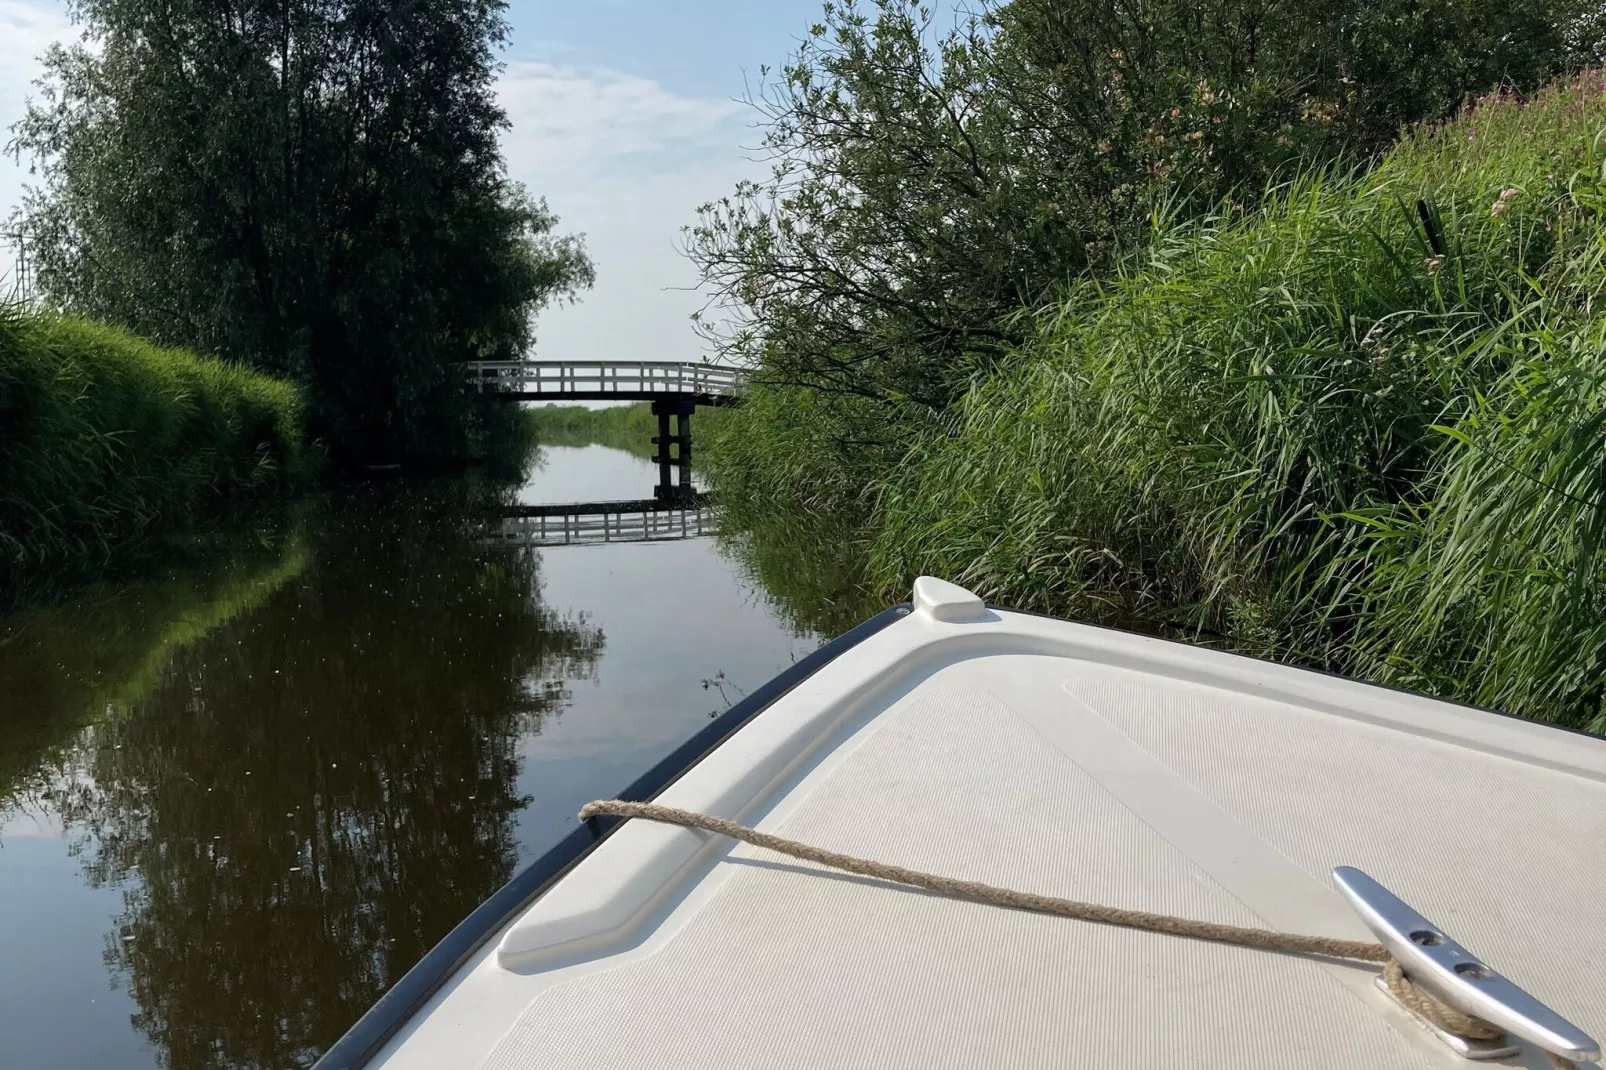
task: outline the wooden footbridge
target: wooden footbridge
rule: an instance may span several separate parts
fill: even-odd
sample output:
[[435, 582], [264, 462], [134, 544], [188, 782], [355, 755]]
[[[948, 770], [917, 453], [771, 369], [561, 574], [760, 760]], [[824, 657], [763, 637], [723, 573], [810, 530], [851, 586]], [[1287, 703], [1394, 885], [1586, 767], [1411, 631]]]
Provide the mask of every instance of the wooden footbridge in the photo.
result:
[[741, 369], [710, 364], [637, 361], [584, 362], [488, 361], [467, 363], [466, 368], [478, 390], [494, 390], [509, 401], [657, 401], [663, 399], [689, 400], [696, 405], [717, 406], [737, 403], [746, 379]]
[[[588, 401], [650, 401], [658, 423], [655, 460], [661, 473], [654, 497], [659, 503], [684, 505], [693, 495], [691, 475], [692, 450], [691, 417], [697, 406], [724, 406], [739, 403], [745, 383], [745, 373], [737, 368], [707, 364], [655, 362], [579, 362], [499, 361], [469, 363], [465, 367], [477, 390], [494, 392], [507, 401], [537, 401], [553, 403]], [[671, 434], [671, 417], [676, 423]], [[678, 469], [678, 483], [672, 476]]]
[[505, 511], [493, 543], [519, 548], [623, 542], [656, 542], [675, 541], [715, 534], [712, 504], [706, 495], [692, 493], [671, 504], [658, 499], [512, 507]]

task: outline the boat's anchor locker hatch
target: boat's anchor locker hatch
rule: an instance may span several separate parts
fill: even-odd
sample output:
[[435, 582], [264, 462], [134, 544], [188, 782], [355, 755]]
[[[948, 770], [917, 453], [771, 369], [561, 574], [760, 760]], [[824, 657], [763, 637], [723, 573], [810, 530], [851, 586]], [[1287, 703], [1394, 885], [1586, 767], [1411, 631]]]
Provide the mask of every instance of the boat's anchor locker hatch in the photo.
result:
[[1346, 866], [1333, 870], [1337, 885], [1380, 942], [1370, 943], [1239, 927], [1057, 898], [944, 877], [829, 851], [704, 814], [654, 804], [612, 800], [589, 803], [580, 813], [582, 820], [603, 814], [661, 822], [706, 831], [859, 875], [920, 887], [948, 896], [1060, 916], [1251, 947], [1380, 963], [1385, 968], [1376, 983], [1461, 1056], [1475, 1060], [1501, 1059], [1521, 1055], [1515, 1040], [1528, 1041], [1562, 1069], [1601, 1059], [1600, 1045], [1589, 1035], [1487, 965], [1443, 931], [1362, 871]]

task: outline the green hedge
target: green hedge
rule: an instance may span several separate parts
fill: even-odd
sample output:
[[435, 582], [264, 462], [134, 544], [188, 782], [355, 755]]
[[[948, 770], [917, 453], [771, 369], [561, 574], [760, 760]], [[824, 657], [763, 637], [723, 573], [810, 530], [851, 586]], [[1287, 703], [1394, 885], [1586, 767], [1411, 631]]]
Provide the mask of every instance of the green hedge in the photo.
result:
[[212, 514], [233, 503], [282, 495], [305, 480], [310, 466], [297, 390], [291, 384], [223, 362], [153, 345], [120, 330], [80, 320], [9, 307], [0, 308], [0, 601], [36, 576], [105, 559], [116, 545]]

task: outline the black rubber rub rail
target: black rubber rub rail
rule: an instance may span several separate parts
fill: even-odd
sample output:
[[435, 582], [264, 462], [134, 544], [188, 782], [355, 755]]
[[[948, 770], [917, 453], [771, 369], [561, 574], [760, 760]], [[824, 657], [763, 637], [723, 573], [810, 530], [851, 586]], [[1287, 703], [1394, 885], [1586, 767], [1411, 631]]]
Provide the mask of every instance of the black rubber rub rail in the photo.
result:
[[[483, 902], [426, 954], [319, 1059], [312, 1070], [352, 1070], [365, 1066], [392, 1036], [493, 936], [581, 860], [622, 822], [618, 817], [600, 817], [581, 825]], [[763, 685], [715, 719], [615, 797], [628, 801], [650, 801], [742, 726], [831, 661], [909, 613], [907, 604], [889, 608], [821, 647]]]

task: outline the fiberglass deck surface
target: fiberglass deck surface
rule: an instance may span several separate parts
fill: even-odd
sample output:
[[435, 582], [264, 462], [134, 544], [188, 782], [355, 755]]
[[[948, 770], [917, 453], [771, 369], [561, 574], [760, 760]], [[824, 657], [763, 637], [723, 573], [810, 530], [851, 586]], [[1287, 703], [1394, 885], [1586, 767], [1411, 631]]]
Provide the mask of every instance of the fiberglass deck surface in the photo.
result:
[[[1333, 890], [1329, 872], [1342, 863], [1365, 869], [1503, 971], [1594, 1034], [1606, 1033], [1606, 931], [1597, 902], [1606, 881], [1606, 783], [1497, 754], [1239, 693], [1041, 654], [997, 654], [948, 664], [874, 714], [751, 819], [767, 830], [846, 853], [1020, 889], [1214, 921], [1368, 938]], [[1371, 969], [1070, 921], [959, 901], [812, 867], [759, 849], [722, 843], [712, 864], [698, 869], [653, 930], [616, 953], [519, 978], [534, 993], [482, 1062], [488, 1070], [561, 1067], [1232, 1067], [1406, 1068], [1456, 1065], [1433, 1039], [1371, 987]]]

